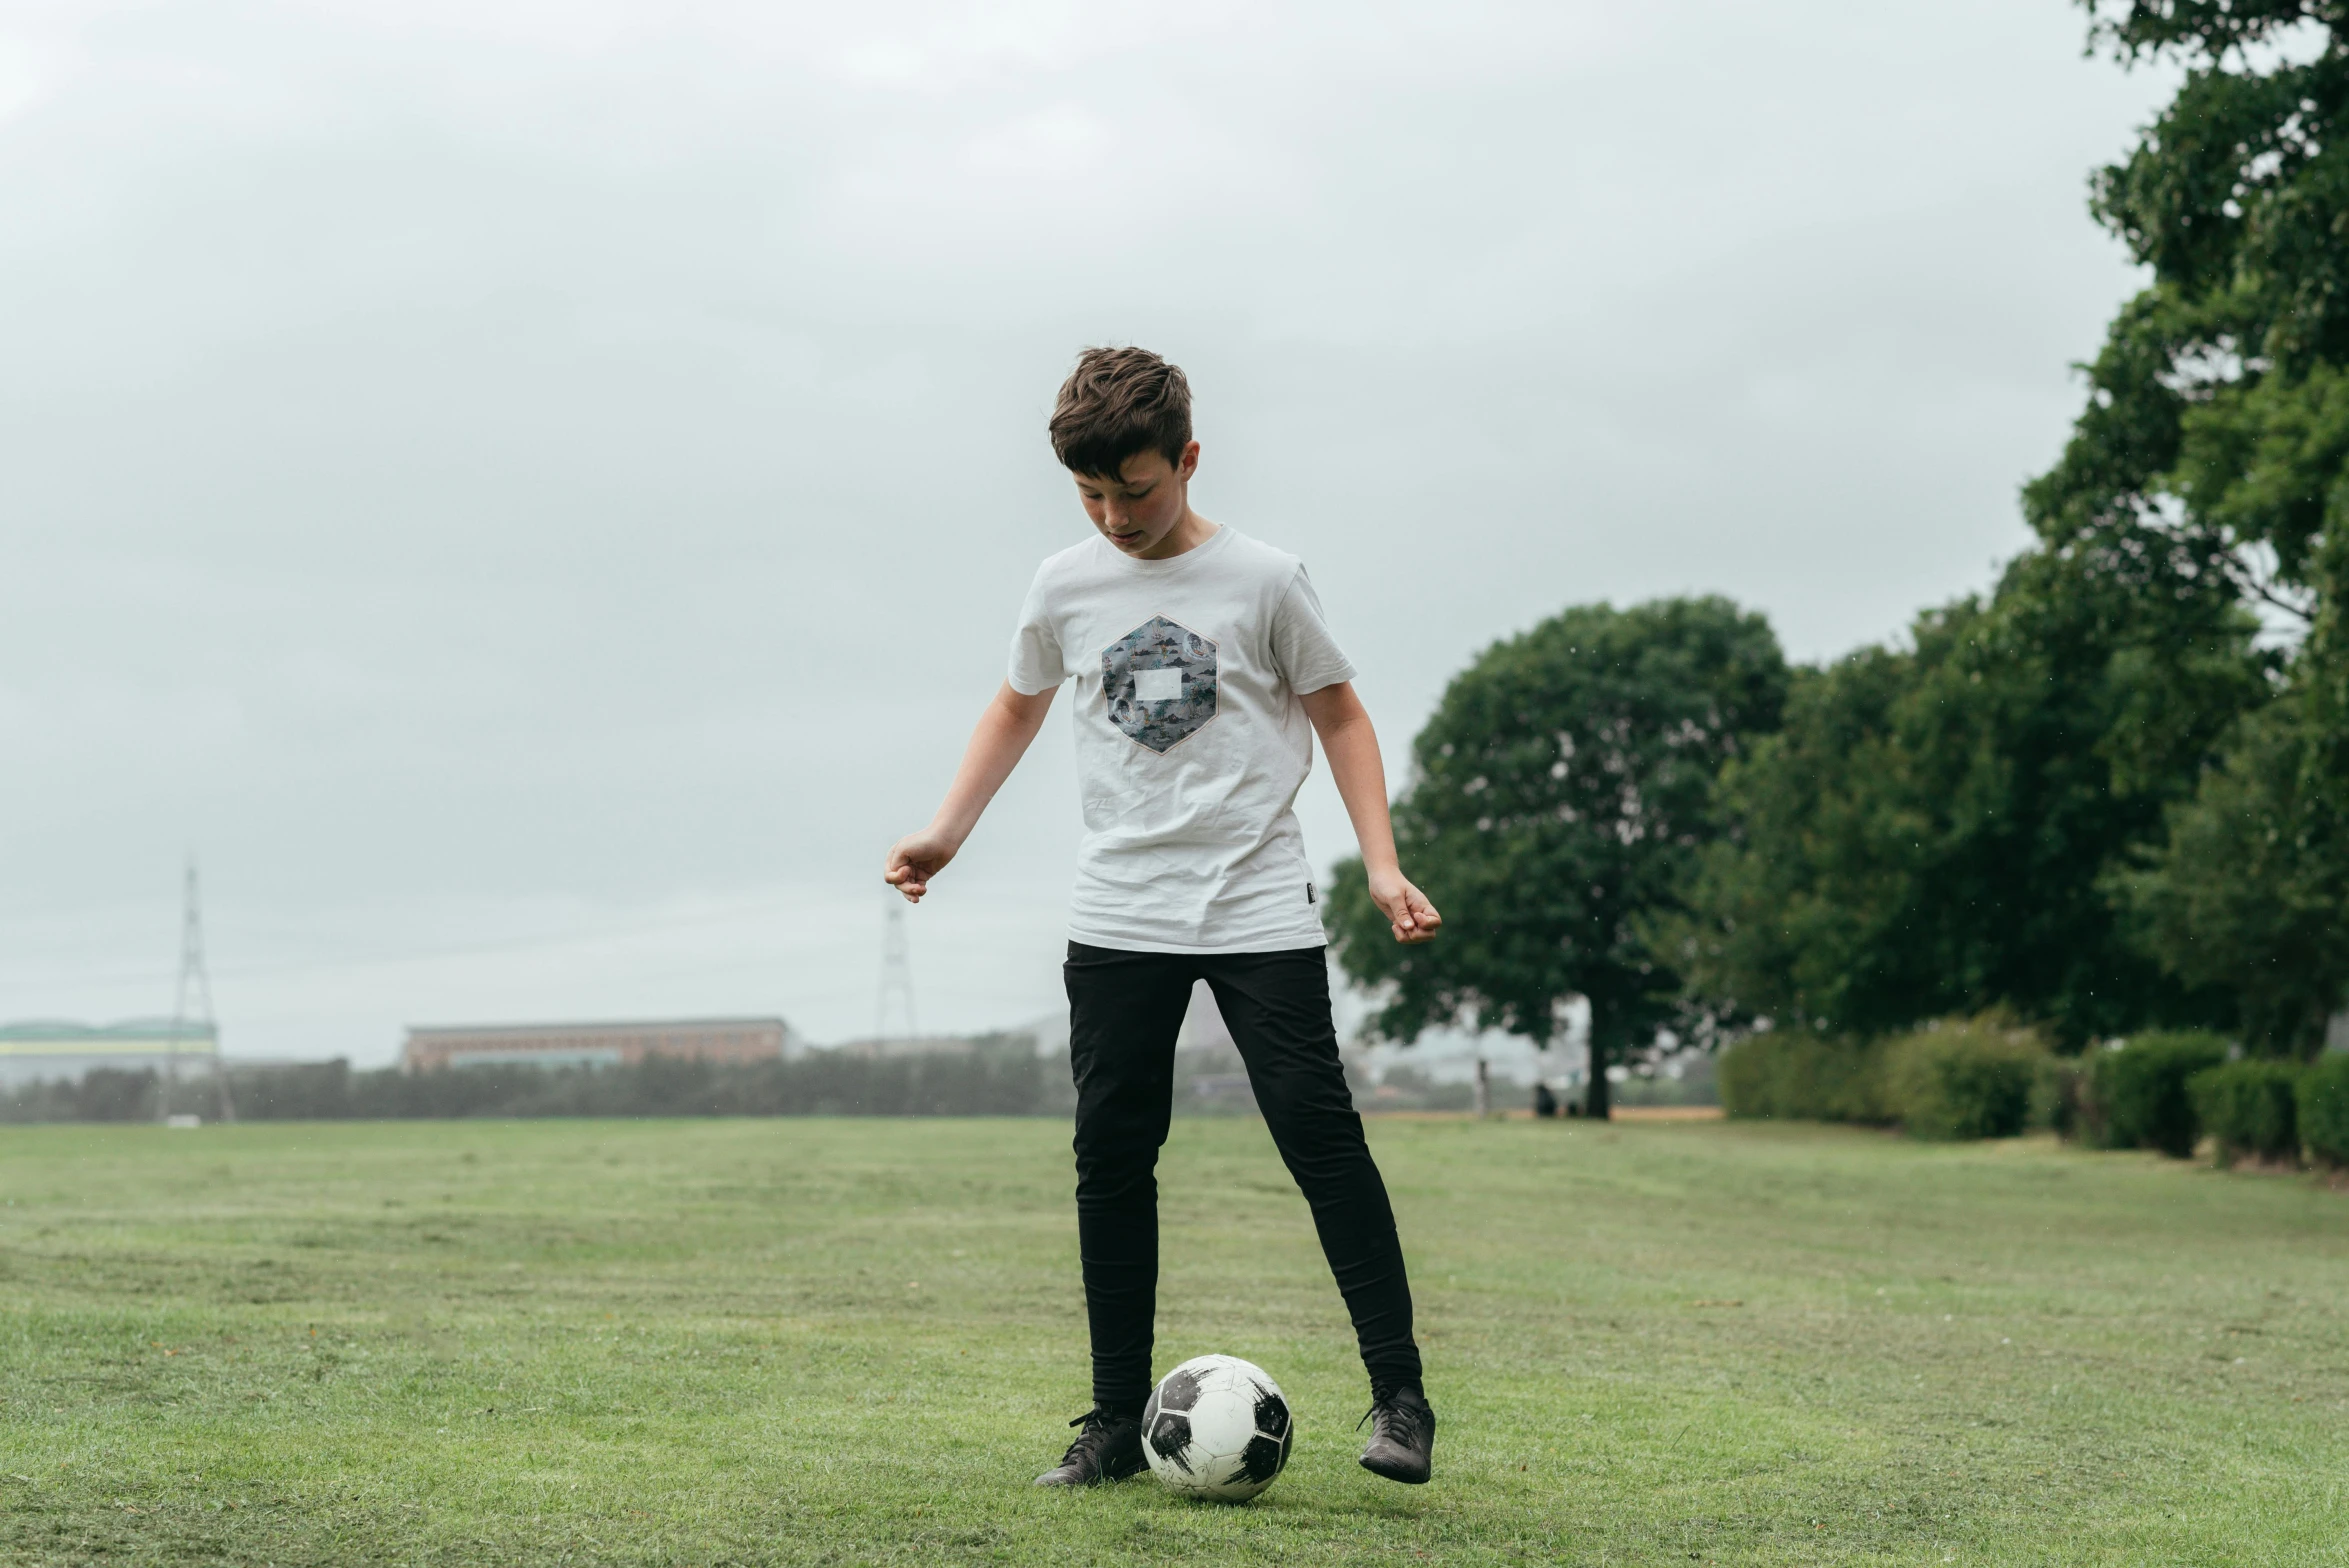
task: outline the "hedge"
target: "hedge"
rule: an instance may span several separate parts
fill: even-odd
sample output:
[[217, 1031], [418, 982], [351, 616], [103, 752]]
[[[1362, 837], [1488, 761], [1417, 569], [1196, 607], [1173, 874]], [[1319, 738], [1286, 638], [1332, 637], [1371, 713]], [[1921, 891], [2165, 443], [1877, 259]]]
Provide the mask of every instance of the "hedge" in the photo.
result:
[[1888, 1041], [1864, 1042], [1801, 1030], [1776, 1030], [1749, 1037], [1726, 1050], [1717, 1067], [1722, 1104], [1731, 1117], [1793, 1119], [1876, 1124], [1900, 1123], [1919, 1138], [1954, 1139], [2014, 1135], [2031, 1122], [2035, 1100], [2050, 1099], [2058, 1092], [2045, 1086], [2048, 1056], [2036, 1035], [1993, 1018], [1939, 1025]]
[[2090, 1077], [2090, 1112], [2100, 1142], [2111, 1148], [2151, 1147], [2178, 1158], [2190, 1157], [2199, 1138], [2199, 1126], [2185, 1084], [2196, 1074], [2226, 1061], [2228, 1042], [2214, 1034], [2191, 1032], [2141, 1034], [2121, 1047], [2096, 1054]]
[[1884, 1052], [1876, 1045], [1787, 1028], [1754, 1035], [1729, 1047], [1720, 1058], [1717, 1072], [1721, 1102], [1730, 1117], [1818, 1120], [1882, 1124], [1896, 1119], [1886, 1100], [1883, 1079]]
[[1910, 1135], [1937, 1141], [2016, 1136], [2024, 1131], [2030, 1119], [2034, 1086], [2048, 1052], [2035, 1033], [1993, 1019], [1942, 1023], [1890, 1041], [1885, 1050], [1885, 1079], [1889, 1101]]
[[2327, 1053], [2301, 1075], [2296, 1096], [2299, 1135], [2308, 1148], [2324, 1160], [2336, 1166], [2349, 1166], [2349, 1054]]
[[2245, 1060], [2208, 1068], [2188, 1079], [2188, 1096], [2202, 1130], [2217, 1142], [2216, 1158], [2222, 1168], [2245, 1156], [2297, 1161], [2300, 1146], [2296, 1115], [2296, 1090], [2302, 1069], [2288, 1062]]

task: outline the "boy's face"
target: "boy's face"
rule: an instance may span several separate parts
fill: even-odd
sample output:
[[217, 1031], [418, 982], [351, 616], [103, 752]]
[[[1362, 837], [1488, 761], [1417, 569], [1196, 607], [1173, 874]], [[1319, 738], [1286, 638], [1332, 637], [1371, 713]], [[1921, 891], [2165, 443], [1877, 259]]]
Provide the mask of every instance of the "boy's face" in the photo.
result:
[[1086, 514], [1109, 542], [1127, 555], [1150, 560], [1188, 514], [1187, 485], [1196, 470], [1200, 448], [1196, 440], [1184, 446], [1179, 462], [1170, 462], [1163, 453], [1151, 449], [1124, 460], [1119, 476], [1073, 475]]

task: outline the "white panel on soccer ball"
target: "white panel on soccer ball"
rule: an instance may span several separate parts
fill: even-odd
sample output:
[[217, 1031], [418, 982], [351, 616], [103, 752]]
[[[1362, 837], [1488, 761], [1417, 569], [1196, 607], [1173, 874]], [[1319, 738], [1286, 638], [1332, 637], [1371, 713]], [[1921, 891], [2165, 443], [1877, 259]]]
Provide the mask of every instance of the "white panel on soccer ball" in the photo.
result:
[[1202, 1379], [1202, 1395], [1191, 1419], [1192, 1442], [1207, 1452], [1218, 1457], [1239, 1455], [1254, 1434], [1253, 1414], [1254, 1390], [1244, 1386], [1245, 1375], [1228, 1364], [1211, 1367]]

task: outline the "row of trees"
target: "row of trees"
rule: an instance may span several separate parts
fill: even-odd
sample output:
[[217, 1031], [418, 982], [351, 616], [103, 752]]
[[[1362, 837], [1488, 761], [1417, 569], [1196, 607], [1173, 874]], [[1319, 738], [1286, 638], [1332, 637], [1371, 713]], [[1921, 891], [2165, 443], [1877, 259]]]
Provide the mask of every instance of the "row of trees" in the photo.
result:
[[[876, 1058], [821, 1051], [791, 1060], [726, 1063], [659, 1057], [609, 1068], [472, 1067], [422, 1073], [353, 1069], [346, 1060], [230, 1070], [235, 1114], [244, 1121], [568, 1116], [1027, 1115], [1063, 1112], [1074, 1102], [1064, 1061], [1038, 1057], [1032, 1037], [1019, 1034], [984, 1038], [973, 1050]], [[24, 1084], [0, 1095], [0, 1124], [63, 1121], [155, 1121], [164, 1087], [152, 1071], [97, 1070], [79, 1080]]]
[[[153, 1122], [169, 1110], [215, 1116], [229, 1108], [241, 1120], [448, 1119], [474, 1117], [640, 1116], [1067, 1115], [1076, 1096], [1065, 1053], [1040, 1055], [1031, 1033], [1007, 1032], [976, 1037], [967, 1049], [934, 1049], [887, 1057], [818, 1050], [787, 1060], [723, 1063], [655, 1056], [627, 1066], [547, 1068], [524, 1062], [420, 1072], [354, 1069], [346, 1060], [229, 1068], [228, 1095], [207, 1073], [167, 1083], [153, 1070], [97, 1069], [77, 1079], [38, 1081], [0, 1087], [0, 1125], [45, 1122]], [[1175, 1107], [1180, 1114], [1236, 1114], [1254, 1110], [1254, 1101], [1239, 1053], [1230, 1046], [1182, 1053], [1174, 1068]], [[1449, 1088], [1400, 1082], [1403, 1092], [1370, 1102], [1399, 1108], [1441, 1102]], [[1356, 1091], [1368, 1100], [1372, 1086], [1357, 1081]]]
[[1396, 823], [1414, 874], [1451, 921], [1443, 942], [1396, 948], [1352, 865], [1338, 878], [1328, 916], [1343, 965], [1386, 998], [1371, 1027], [1392, 1039], [1468, 1022], [1551, 1040], [1569, 997], [1588, 998], [1595, 1069], [1645, 1048], [1663, 1027], [1701, 1036], [1770, 1020], [1838, 1034], [1883, 1035], [1933, 1018], [1999, 1009], [2037, 1024], [2063, 1049], [2153, 1026], [2220, 1026], [2261, 1054], [2308, 1054], [2349, 986], [2349, 453], [2349, 14], [2334, 0], [2142, 0], [2092, 10], [2093, 37], [2126, 65], [2166, 57], [2185, 68], [2183, 86], [2125, 160], [2095, 177], [2091, 210], [2152, 272], [2112, 324], [2067, 451], [2022, 497], [2037, 542], [1990, 592], [1923, 614], [1904, 644], [1789, 670], [1765, 621], [1720, 599], [1577, 608], [1488, 650], [1456, 680], [1421, 736]]

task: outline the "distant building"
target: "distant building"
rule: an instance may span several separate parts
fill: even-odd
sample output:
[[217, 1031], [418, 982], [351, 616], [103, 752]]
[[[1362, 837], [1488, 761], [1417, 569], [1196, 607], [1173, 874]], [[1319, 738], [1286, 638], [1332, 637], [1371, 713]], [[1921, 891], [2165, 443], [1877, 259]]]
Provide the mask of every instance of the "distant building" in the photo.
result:
[[172, 1071], [185, 1075], [211, 1072], [217, 1057], [217, 1026], [207, 1022], [143, 1019], [98, 1026], [56, 1021], [39, 1021], [0, 1025], [0, 1086], [40, 1080], [79, 1080], [93, 1069]]
[[656, 1057], [734, 1063], [779, 1059], [797, 1053], [797, 1041], [781, 1018], [723, 1018], [694, 1020], [451, 1027], [412, 1027], [407, 1030], [399, 1065], [409, 1073], [456, 1067], [523, 1065], [554, 1067], [626, 1065]]

